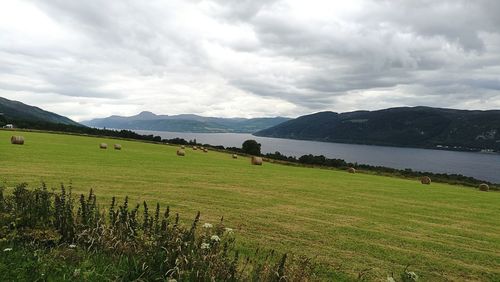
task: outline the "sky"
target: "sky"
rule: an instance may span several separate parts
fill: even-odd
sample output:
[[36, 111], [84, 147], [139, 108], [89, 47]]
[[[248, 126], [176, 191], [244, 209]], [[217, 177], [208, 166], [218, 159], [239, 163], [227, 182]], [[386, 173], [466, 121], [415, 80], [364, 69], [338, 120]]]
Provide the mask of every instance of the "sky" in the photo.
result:
[[160, 114], [192, 113], [208, 116], [231, 117], [298, 116], [320, 111], [372, 110], [400, 106], [425, 106], [467, 109], [500, 109], [500, 0], [423, 0], [419, 1], [365, 0], [336, 1], [304, 0], [136, 0], [102, 1], [35, 0], [31, 1], [11, 0], [0, 2], [0, 96], [40, 107], [72, 118], [78, 121], [112, 115], [132, 115], [145, 110]]

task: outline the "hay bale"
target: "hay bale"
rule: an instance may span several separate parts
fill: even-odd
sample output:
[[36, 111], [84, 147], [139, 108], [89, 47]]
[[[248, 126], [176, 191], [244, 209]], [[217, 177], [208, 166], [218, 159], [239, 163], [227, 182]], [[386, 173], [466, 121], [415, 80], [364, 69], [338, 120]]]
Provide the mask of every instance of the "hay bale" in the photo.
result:
[[482, 191], [489, 191], [489, 185], [485, 183], [483, 183], [479, 185], [479, 190]]
[[107, 149], [108, 145], [105, 143], [100, 143], [99, 147], [101, 148], [99, 149]]
[[181, 145], [181, 149], [185, 149], [185, 145]]
[[421, 183], [427, 185], [431, 184], [431, 178], [427, 176], [425, 176], [421, 178]]
[[180, 156], [185, 156], [185, 150], [181, 149], [178, 149], [177, 151], [177, 155]]
[[238, 157], [238, 155], [234, 154], [232, 156], [233, 159], [237, 159]]
[[204, 147], [200, 147], [200, 150], [205, 150], [205, 148]]
[[346, 170], [350, 173], [354, 173], [352, 174], [356, 173], [356, 169], [352, 167], [350, 167]]
[[203, 148], [203, 152], [207, 153], [208, 151], [208, 149], [207, 148]]
[[22, 145], [24, 144], [24, 140], [25, 141], [23, 136], [12, 136], [11, 139], [11, 144]]
[[251, 164], [254, 165], [262, 165], [263, 161], [261, 157], [258, 157], [252, 156], [251, 160]]
[[114, 144], [114, 149], [117, 150], [121, 150], [122, 148], [121, 144]]
[[193, 150], [197, 150], [197, 146], [193, 146]]

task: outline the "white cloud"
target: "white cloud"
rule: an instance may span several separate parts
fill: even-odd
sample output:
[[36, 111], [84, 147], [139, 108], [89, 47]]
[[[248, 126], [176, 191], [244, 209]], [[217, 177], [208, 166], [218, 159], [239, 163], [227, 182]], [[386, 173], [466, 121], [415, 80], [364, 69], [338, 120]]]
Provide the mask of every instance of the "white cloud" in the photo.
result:
[[251, 0], [143, 1], [136, 0], [118, 1], [24, 1], [0, 1], [0, 95], [44, 108], [79, 120], [116, 114], [129, 115], [145, 110], [166, 114], [192, 113], [219, 116], [295, 116], [321, 110], [345, 111], [359, 109], [375, 109], [403, 105], [414, 106], [419, 105], [476, 109], [498, 108], [500, 99], [500, 30], [500, 5], [494, 0], [468, 1], [393, 1], [365, 0], [349, 1]]

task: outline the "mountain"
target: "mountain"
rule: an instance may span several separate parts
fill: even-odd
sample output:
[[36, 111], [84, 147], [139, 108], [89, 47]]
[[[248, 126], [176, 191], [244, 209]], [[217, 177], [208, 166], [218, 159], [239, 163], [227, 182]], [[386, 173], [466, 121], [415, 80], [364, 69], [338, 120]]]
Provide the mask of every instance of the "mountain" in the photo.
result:
[[121, 129], [142, 130], [168, 131], [179, 132], [228, 132], [251, 133], [277, 125], [291, 119], [282, 117], [244, 119], [246, 118], [226, 118], [206, 117], [190, 114], [174, 115], [170, 116], [166, 115], [157, 115], [151, 112], [144, 111], [136, 115], [128, 117], [120, 116], [112, 116], [105, 118], [101, 118], [81, 122], [84, 124], [92, 127]]
[[81, 126], [82, 125], [66, 117], [50, 112], [41, 109], [33, 106], [27, 105], [18, 101], [9, 100], [2, 97], [0, 97], [0, 122], [6, 123], [27, 122], [44, 122], [57, 124], [61, 124]]
[[302, 116], [267, 129], [261, 130], [253, 135], [259, 136], [347, 143], [416, 147], [456, 149], [461, 150], [491, 150], [500, 151], [500, 110], [480, 111], [459, 110], [425, 107], [400, 107], [374, 111], [359, 111], [343, 113], [323, 112]]

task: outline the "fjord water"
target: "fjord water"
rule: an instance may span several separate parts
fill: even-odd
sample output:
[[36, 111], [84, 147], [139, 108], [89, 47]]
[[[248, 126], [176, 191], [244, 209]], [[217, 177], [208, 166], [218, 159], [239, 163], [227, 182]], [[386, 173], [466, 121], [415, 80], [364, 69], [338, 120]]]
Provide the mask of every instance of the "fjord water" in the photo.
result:
[[299, 157], [306, 154], [323, 155], [329, 158], [336, 158], [343, 159], [349, 162], [356, 162], [362, 164], [377, 165], [400, 169], [409, 168], [413, 170], [439, 173], [460, 174], [500, 184], [500, 154], [465, 152], [425, 149], [348, 144], [320, 142], [261, 137], [254, 136], [250, 134], [228, 133], [186, 133], [155, 131], [135, 130], [141, 134], [151, 134], [170, 139], [177, 137], [189, 140], [195, 139], [200, 143], [215, 145], [222, 145], [226, 147], [240, 147], [245, 140], [253, 139], [262, 144], [262, 153], [272, 153], [278, 151], [284, 155]]

